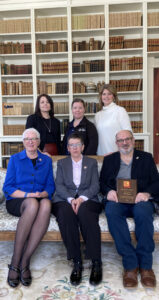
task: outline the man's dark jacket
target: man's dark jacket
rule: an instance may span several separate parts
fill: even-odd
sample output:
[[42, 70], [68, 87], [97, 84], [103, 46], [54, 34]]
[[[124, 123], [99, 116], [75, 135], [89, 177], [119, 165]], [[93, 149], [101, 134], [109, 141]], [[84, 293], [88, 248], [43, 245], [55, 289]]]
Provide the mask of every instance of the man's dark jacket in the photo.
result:
[[[131, 179], [137, 179], [137, 192], [145, 192], [150, 193], [152, 198], [153, 197], [155, 200], [159, 200], [159, 174], [156, 167], [154, 160], [151, 154], [147, 152], [136, 150], [134, 148], [134, 150], [131, 173]], [[101, 193], [107, 197], [107, 193], [111, 190], [116, 190], [116, 178], [120, 168], [120, 152], [116, 152], [110, 155], [109, 155], [104, 158], [103, 164], [100, 176], [100, 187]]]

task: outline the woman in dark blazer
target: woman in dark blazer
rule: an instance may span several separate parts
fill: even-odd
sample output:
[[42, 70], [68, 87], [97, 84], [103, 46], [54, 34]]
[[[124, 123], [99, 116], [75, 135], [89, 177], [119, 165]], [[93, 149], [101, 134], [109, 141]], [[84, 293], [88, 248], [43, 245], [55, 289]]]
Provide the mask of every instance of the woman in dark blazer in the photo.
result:
[[97, 164], [95, 159], [86, 157], [81, 154], [84, 149], [83, 140], [79, 134], [73, 133], [68, 138], [68, 150], [71, 155], [58, 161], [56, 180], [56, 193], [53, 202], [53, 212], [56, 217], [65, 246], [66, 246], [68, 260], [73, 259], [74, 265], [70, 278], [71, 283], [76, 286], [80, 283], [82, 276], [82, 264], [80, 248], [80, 236], [79, 227], [82, 234], [86, 248], [86, 258], [91, 259], [92, 261], [92, 269], [90, 277], [90, 283], [94, 285], [98, 284], [102, 278], [101, 255], [101, 247], [100, 228], [98, 223], [99, 215], [101, 211], [101, 205], [99, 202], [97, 195], [99, 191], [99, 184]]
[[40, 145], [39, 147], [41, 151], [49, 153], [51, 155], [55, 155], [60, 154], [61, 150], [60, 143], [61, 138], [60, 125], [60, 121], [54, 117], [54, 109], [53, 102], [50, 96], [46, 94], [42, 94], [37, 97], [36, 107], [35, 108], [35, 113], [31, 115], [27, 118], [26, 127], [27, 128], [34, 128], [39, 131], [41, 139]]

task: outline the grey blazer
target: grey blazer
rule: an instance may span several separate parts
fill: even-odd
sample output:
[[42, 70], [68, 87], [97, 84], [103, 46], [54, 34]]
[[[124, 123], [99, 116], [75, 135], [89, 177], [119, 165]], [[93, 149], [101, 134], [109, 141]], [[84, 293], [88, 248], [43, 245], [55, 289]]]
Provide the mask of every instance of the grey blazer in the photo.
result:
[[69, 197], [73, 197], [74, 198], [76, 194], [85, 196], [89, 199], [94, 201], [99, 202], [97, 195], [99, 191], [99, 179], [98, 174], [97, 163], [95, 159], [86, 157], [87, 156], [83, 156], [82, 165], [81, 178], [81, 182], [78, 188], [77, 187], [74, 183], [73, 180], [73, 175], [72, 160], [70, 156], [67, 157], [58, 161], [57, 166], [57, 171], [55, 184], [56, 186], [56, 191], [53, 199], [53, 203], [59, 202], [62, 201], [67, 201], [68, 196]]

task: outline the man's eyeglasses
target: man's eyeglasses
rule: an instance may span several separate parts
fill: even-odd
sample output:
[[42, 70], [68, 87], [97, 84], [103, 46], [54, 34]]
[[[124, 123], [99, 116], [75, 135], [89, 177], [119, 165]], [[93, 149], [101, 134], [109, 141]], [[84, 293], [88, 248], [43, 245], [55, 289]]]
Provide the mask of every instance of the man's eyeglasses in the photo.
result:
[[37, 138], [24, 138], [24, 141], [28, 142], [29, 141], [33, 141], [33, 142], [39, 139]]
[[71, 148], [81, 147], [82, 145], [82, 143], [77, 143], [75, 144], [69, 144], [67, 145]]
[[120, 144], [126, 142], [130, 142], [132, 139], [132, 137], [128, 137], [124, 139], [117, 139], [116, 142]]

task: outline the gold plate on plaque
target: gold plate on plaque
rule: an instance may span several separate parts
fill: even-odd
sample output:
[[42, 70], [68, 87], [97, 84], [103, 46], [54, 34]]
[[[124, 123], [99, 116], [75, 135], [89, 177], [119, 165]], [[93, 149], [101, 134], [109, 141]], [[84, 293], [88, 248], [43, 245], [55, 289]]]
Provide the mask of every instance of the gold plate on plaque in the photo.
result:
[[117, 189], [118, 201], [121, 203], [135, 204], [135, 200], [137, 192], [137, 180], [133, 179], [117, 179]]

